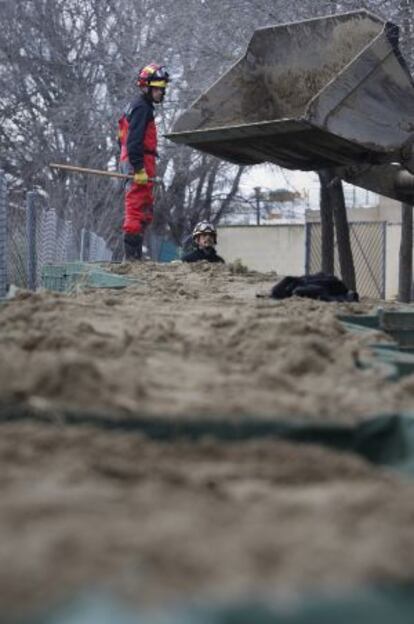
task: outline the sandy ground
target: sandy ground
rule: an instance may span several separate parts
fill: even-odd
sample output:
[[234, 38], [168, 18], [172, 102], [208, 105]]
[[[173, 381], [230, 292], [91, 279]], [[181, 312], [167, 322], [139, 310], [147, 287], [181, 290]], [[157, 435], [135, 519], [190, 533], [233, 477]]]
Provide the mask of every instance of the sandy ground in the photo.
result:
[[[375, 302], [339, 305], [301, 300], [276, 301], [255, 296], [268, 293], [277, 277], [233, 272], [229, 267], [145, 264], [134, 267], [125, 264], [114, 268], [136, 278], [136, 283], [125, 291], [103, 290], [62, 295], [50, 293], [23, 293], [0, 307], [0, 408], [13, 403], [56, 414], [56, 424], [2, 423], [0, 430], [0, 611], [9, 614], [47, 607], [86, 588], [101, 587], [136, 604], [158, 605], [196, 597], [215, 598], [248, 596], [255, 593], [292, 595], [305, 589], [345, 587], [369, 582], [414, 580], [414, 486], [353, 456], [274, 440], [226, 444], [214, 441], [159, 443], [133, 434], [106, 431], [97, 427], [63, 426], [58, 419], [59, 409], [95, 410], [133, 419], [135, 414], [181, 418], [198, 417], [308, 419], [352, 423], [381, 412], [413, 408], [414, 377], [391, 383], [380, 370], [358, 366], [370, 355], [369, 338], [346, 332], [335, 316], [336, 311], [371, 311]], [[378, 331], [374, 339], [386, 340]]]
[[0, 394], [2, 401], [25, 403], [40, 409], [62, 406], [78, 409], [97, 409], [126, 414], [143, 413], [184, 418], [206, 415], [233, 417], [308, 417], [347, 422], [381, 412], [414, 409], [414, 376], [399, 383], [385, 383], [381, 371], [361, 368], [358, 364], [370, 354], [364, 343], [372, 341], [372, 336], [364, 339], [346, 331], [334, 316], [338, 310], [353, 312], [372, 309], [374, 302], [335, 305], [301, 299], [280, 301], [256, 297], [256, 293], [268, 293], [276, 277], [257, 274], [232, 274], [227, 267], [202, 264], [167, 266], [148, 263], [132, 269], [129, 265], [117, 268], [137, 277], [137, 284], [123, 291], [101, 290], [70, 296], [48, 293], [24, 294], [0, 308]]

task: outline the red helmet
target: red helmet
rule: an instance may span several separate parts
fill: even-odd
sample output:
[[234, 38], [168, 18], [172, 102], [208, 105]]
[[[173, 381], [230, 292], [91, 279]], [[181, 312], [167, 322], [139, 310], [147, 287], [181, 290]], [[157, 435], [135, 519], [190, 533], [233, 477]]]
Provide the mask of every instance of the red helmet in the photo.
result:
[[144, 87], [148, 86], [152, 87], [165, 88], [169, 80], [169, 75], [167, 70], [166, 70], [165, 66], [159, 65], [155, 63], [150, 63], [152, 64], [147, 65], [140, 70], [138, 76], [138, 84], [140, 87]]

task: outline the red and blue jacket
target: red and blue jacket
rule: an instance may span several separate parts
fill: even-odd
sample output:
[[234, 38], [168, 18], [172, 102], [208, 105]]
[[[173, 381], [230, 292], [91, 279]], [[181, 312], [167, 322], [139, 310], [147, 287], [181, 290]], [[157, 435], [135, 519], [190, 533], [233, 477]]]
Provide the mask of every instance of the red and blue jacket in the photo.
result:
[[151, 155], [155, 158], [157, 155], [157, 133], [154, 118], [154, 108], [152, 102], [147, 99], [144, 94], [141, 94], [128, 105], [118, 123], [119, 127], [118, 137], [121, 149], [120, 160], [122, 162], [128, 161], [135, 172], [145, 167], [146, 155]]

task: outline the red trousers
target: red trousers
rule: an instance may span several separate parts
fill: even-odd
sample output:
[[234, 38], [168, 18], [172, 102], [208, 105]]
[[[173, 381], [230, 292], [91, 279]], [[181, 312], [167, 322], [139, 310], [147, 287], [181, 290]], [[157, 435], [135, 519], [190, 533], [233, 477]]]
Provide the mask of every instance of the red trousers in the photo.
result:
[[[154, 201], [153, 190], [153, 183], [143, 184], [137, 184], [132, 181], [127, 183], [125, 188], [124, 207], [124, 213], [123, 232], [131, 234], [143, 234], [147, 226], [152, 222]], [[151, 154], [144, 154], [144, 167], [149, 177], [155, 177], [156, 173], [155, 156]]]

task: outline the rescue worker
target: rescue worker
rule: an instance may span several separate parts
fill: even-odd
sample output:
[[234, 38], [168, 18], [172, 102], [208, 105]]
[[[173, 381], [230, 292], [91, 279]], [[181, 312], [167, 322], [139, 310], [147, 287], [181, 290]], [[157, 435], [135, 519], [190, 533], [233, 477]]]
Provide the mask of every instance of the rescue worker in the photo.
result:
[[164, 66], [152, 63], [140, 69], [137, 80], [137, 85], [140, 91], [139, 95], [128, 105], [119, 121], [120, 168], [123, 173], [134, 174], [133, 180], [128, 181], [125, 187], [123, 233], [124, 231], [124, 248], [126, 260], [140, 260], [142, 256], [143, 237], [145, 230], [153, 218], [153, 207], [154, 203], [152, 178], [156, 176], [157, 134], [154, 118], [154, 104], [162, 103], [169, 78], [169, 74]]
[[196, 249], [188, 253], [182, 257], [182, 262], [195, 262], [205, 260], [209, 262], [215, 263], [219, 262], [224, 264], [224, 259], [217, 254], [215, 247], [217, 243], [217, 233], [214, 225], [206, 221], [202, 221], [197, 224], [194, 229], [192, 235], [193, 242], [196, 247]]

